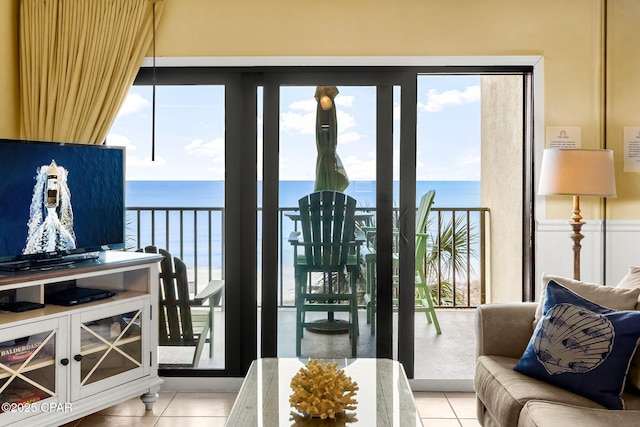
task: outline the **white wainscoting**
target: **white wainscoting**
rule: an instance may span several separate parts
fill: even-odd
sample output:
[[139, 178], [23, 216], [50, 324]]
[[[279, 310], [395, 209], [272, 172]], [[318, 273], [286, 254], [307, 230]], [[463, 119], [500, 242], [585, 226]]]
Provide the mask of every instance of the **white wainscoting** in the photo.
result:
[[[640, 221], [632, 220], [606, 220], [606, 252], [604, 245], [603, 220], [586, 220], [586, 224], [582, 228], [582, 233], [585, 237], [581, 242], [581, 281], [590, 282], [615, 286], [628, 271], [629, 266], [640, 266]], [[573, 242], [570, 237], [573, 232], [567, 220], [537, 221], [536, 246], [536, 294], [539, 295], [540, 281], [542, 273], [554, 274], [573, 278]]]
[[606, 270], [607, 284], [614, 286], [621, 280], [631, 266], [640, 266], [640, 221], [634, 220], [628, 220], [610, 221], [608, 220], [606, 224], [607, 245], [606, 258]]

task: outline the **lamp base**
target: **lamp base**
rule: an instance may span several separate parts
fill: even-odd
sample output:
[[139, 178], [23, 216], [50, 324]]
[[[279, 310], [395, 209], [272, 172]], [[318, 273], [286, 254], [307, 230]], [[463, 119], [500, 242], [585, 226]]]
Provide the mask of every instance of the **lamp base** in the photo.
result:
[[580, 262], [581, 240], [585, 237], [581, 232], [581, 228], [585, 223], [580, 215], [579, 200], [579, 196], [573, 196], [573, 213], [570, 224], [573, 230], [571, 237], [573, 241], [574, 263], [574, 280], [580, 280]]

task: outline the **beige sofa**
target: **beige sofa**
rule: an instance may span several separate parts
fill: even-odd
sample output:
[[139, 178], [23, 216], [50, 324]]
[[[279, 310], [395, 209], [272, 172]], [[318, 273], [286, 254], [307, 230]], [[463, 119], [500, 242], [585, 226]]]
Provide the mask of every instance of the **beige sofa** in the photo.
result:
[[608, 410], [598, 403], [564, 389], [524, 375], [513, 370], [524, 351], [531, 337], [537, 303], [485, 304], [477, 309], [476, 322], [476, 350], [477, 360], [474, 381], [474, 385], [477, 396], [477, 419], [482, 426], [525, 427], [616, 426], [640, 426], [640, 395], [624, 392], [625, 410]]

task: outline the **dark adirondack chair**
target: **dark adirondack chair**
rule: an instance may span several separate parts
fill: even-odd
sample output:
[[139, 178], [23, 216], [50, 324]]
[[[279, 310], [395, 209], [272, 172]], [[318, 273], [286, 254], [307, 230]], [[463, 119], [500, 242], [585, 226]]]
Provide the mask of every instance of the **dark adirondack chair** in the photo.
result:
[[[365, 242], [364, 235], [357, 231], [354, 218], [356, 203], [355, 199], [340, 192], [332, 191], [318, 191], [299, 199], [300, 219], [302, 234], [295, 230], [288, 240], [294, 247], [296, 317], [296, 355], [300, 356], [304, 328], [308, 327], [329, 330], [347, 328], [350, 336], [353, 357], [357, 356], [357, 341], [359, 333], [356, 283], [359, 272], [360, 245]], [[316, 322], [307, 321], [305, 312], [327, 312], [327, 319], [319, 327]], [[322, 286], [313, 283], [310, 275], [315, 272], [323, 273]], [[337, 312], [349, 312], [349, 320], [338, 322], [333, 315]], [[346, 284], [342, 279], [347, 276]]]
[[[212, 280], [206, 288], [192, 299], [190, 297], [186, 265], [180, 258], [172, 256], [168, 251], [152, 246], [148, 246], [137, 251], [152, 253], [160, 253], [163, 257], [160, 266], [159, 334], [159, 346], [191, 346], [195, 347], [192, 363], [184, 366], [197, 367], [205, 343], [209, 341], [210, 347], [209, 356], [213, 358], [213, 308], [219, 304], [224, 286], [224, 280]], [[203, 307], [205, 301], [209, 302], [208, 312], [206, 316], [195, 317], [192, 313], [192, 307]], [[208, 339], [209, 331], [212, 335]], [[174, 366], [178, 364], [170, 364]]]

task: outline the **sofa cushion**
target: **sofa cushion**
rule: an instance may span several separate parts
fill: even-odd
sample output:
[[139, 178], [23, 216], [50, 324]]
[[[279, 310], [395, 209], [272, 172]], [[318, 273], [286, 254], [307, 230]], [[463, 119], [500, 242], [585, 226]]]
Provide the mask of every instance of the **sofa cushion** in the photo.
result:
[[551, 427], [562, 426], [619, 427], [636, 427], [640, 422], [640, 411], [613, 411], [605, 409], [586, 408], [562, 403], [538, 401], [530, 401], [525, 404], [520, 416], [517, 427]]
[[[627, 289], [635, 289], [640, 288], [640, 267], [630, 267], [628, 272], [617, 285], [616, 288]], [[638, 390], [640, 390], [640, 351], [637, 351], [633, 359], [628, 375], [628, 384]], [[636, 310], [640, 310], [640, 296], [635, 308]]]
[[[616, 286], [616, 288], [623, 289], [640, 289], [640, 267], [630, 267], [628, 272], [621, 280]], [[636, 310], [640, 310], [640, 297], [636, 304]]]
[[622, 394], [628, 369], [640, 336], [640, 312], [612, 310], [585, 299], [568, 289], [551, 280], [547, 285], [542, 318], [538, 324], [523, 356], [513, 369], [519, 372], [562, 387], [589, 398], [611, 409], [624, 409]]
[[609, 287], [591, 283], [579, 281], [560, 276], [550, 275], [543, 272], [542, 279], [542, 288], [532, 327], [535, 328], [542, 315], [544, 304], [547, 284], [552, 280], [567, 288], [586, 299], [604, 307], [616, 310], [634, 310], [640, 294], [640, 287], [633, 288], [629, 287]]
[[604, 408], [603, 406], [587, 398], [564, 389], [527, 376], [512, 370], [519, 359], [499, 356], [488, 356], [482, 355], [477, 358], [474, 380], [474, 388], [478, 397], [483, 403], [493, 420], [502, 426], [516, 426], [523, 406], [530, 400], [544, 400], [560, 402], [584, 407], [597, 408]]

